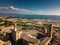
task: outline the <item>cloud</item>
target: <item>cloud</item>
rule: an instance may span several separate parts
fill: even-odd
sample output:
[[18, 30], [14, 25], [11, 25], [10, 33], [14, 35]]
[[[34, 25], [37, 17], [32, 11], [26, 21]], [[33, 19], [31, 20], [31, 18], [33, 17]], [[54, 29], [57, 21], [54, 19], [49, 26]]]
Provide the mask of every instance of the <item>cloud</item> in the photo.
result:
[[10, 7], [0, 7], [0, 13], [8, 13], [21, 14], [31, 14], [44, 15], [60, 15], [60, 9], [55, 9], [43, 10], [31, 10], [19, 8], [16, 8], [12, 6], [8, 6]]
[[8, 6], [10, 7], [0, 7], [0, 14], [1, 12], [4, 13], [30, 13], [32, 11], [24, 9], [16, 8], [12, 6]]

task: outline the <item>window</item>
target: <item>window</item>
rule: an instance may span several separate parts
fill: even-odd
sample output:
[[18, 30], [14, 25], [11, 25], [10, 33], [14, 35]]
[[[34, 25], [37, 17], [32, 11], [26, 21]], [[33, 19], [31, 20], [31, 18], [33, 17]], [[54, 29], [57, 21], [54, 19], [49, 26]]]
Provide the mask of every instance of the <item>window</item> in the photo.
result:
[[3, 45], [5, 45], [4, 43]]
[[1, 28], [0, 30], [1, 32]]

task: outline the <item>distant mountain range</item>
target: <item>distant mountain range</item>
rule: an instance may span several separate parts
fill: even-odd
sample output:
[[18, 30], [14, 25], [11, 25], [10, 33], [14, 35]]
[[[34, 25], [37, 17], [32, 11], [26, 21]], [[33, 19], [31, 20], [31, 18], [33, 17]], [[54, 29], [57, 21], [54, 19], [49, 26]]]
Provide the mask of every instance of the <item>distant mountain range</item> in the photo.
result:
[[22, 17], [23, 18], [34, 19], [34, 18], [37, 19], [47, 19], [56, 20], [60, 20], [60, 16], [54, 15], [36, 15], [24, 14], [12, 14], [0, 13], [0, 16], [5, 16], [17, 18], [15, 17], [19, 18]]

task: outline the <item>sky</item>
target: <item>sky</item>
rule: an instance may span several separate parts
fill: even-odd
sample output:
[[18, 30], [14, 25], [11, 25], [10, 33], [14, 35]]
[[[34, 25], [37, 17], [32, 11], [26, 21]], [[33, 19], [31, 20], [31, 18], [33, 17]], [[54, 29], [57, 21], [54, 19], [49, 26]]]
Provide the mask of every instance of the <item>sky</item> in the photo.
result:
[[30, 14], [43, 15], [60, 15], [60, 0], [0, 0], [0, 13], [7, 13], [20, 14]]

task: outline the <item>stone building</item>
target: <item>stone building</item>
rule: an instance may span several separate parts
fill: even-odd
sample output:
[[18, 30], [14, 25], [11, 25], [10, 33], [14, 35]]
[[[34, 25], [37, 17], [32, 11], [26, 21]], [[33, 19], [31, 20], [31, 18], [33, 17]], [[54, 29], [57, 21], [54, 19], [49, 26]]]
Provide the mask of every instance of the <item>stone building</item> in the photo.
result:
[[11, 41], [6, 41], [0, 40], [0, 45], [12, 45]]

